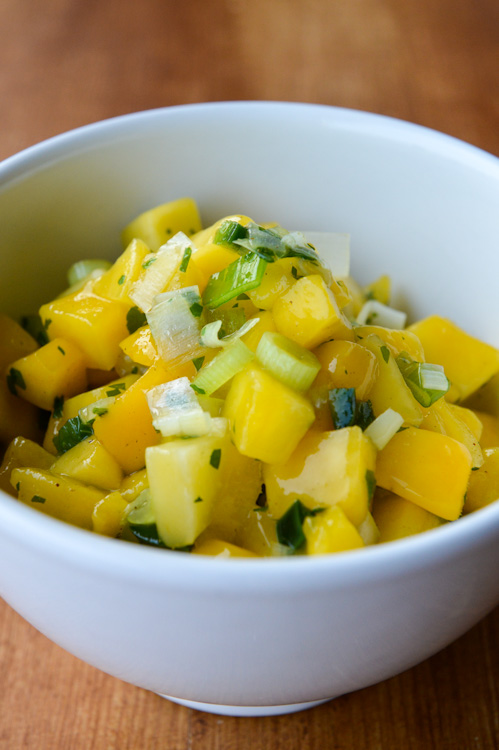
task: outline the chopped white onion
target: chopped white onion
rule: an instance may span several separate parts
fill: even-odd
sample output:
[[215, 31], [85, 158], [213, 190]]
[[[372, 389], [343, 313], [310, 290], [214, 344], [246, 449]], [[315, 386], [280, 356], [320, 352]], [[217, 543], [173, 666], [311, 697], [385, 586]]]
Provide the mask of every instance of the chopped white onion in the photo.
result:
[[155, 297], [165, 289], [180, 266], [186, 249], [192, 246], [192, 242], [183, 232], [178, 232], [166, 243], [160, 247], [156, 253], [152, 253], [145, 258], [143, 265], [143, 270], [139, 278], [132, 286], [129, 296], [136, 306], [146, 313], [150, 311], [153, 305]]
[[405, 327], [407, 317], [405, 313], [388, 306], [376, 300], [369, 300], [363, 306], [357, 316], [357, 323], [360, 325], [377, 325], [388, 328], [400, 330]]
[[382, 450], [403, 425], [404, 419], [399, 413], [390, 408], [388, 408], [371, 423], [366, 429], [364, 433], [373, 443], [378, 450]]
[[183, 377], [157, 386], [149, 390], [146, 395], [150, 411], [153, 418], [153, 426], [160, 431], [163, 437], [180, 436], [188, 436], [195, 437], [207, 434], [211, 428], [211, 416], [206, 412], [201, 407], [187, 377]]
[[198, 286], [191, 286], [157, 295], [153, 306], [146, 316], [160, 356], [163, 360], [173, 365], [179, 365], [198, 356], [202, 349], [200, 343], [200, 317], [202, 309]]

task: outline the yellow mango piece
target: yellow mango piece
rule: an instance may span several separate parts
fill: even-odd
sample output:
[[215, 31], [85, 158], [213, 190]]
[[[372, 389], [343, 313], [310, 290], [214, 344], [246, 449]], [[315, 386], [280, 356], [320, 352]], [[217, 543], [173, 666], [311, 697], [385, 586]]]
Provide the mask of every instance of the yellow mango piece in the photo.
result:
[[262, 281], [258, 287], [248, 292], [248, 295], [257, 308], [267, 310], [271, 310], [275, 302], [279, 296], [290, 289], [295, 283], [298, 273], [296, 260], [292, 258], [284, 258], [268, 264], [263, 275]]
[[472, 472], [470, 477], [464, 505], [464, 512], [469, 513], [484, 507], [499, 499], [499, 447], [484, 449], [484, 461], [482, 466], [477, 470]]
[[278, 463], [286, 461], [314, 420], [314, 409], [308, 400], [287, 386], [279, 382], [256, 365], [250, 365], [234, 377], [226, 399], [223, 415], [229, 420], [233, 441], [241, 454], [270, 463]]
[[120, 487], [123, 476], [121, 468], [114, 457], [102, 446], [96, 438], [92, 436], [82, 441], [64, 453], [52, 464], [51, 469], [52, 473], [60, 474], [93, 486], [108, 490], [114, 490]]
[[[469, 451], [472, 458], [472, 465], [475, 469], [482, 465], [483, 461], [483, 457], [478, 437], [472, 431], [462, 417], [463, 414], [466, 419], [466, 410], [457, 411], [460, 407], [450, 404], [441, 398], [432, 405], [426, 412], [420, 427], [424, 429], [450, 436], [464, 445]], [[475, 422], [473, 427], [477, 428]]]
[[352, 304], [352, 296], [346, 285], [341, 279], [337, 280], [333, 278], [329, 286], [334, 295], [339, 308], [342, 310], [348, 305]]
[[142, 240], [154, 253], [175, 234], [181, 231], [189, 237], [194, 235], [201, 230], [201, 223], [197, 206], [194, 200], [190, 198], [183, 198], [160, 205], [143, 213], [126, 226], [122, 233], [122, 246], [127, 247], [132, 240], [136, 238]]
[[46, 514], [85, 529], [92, 530], [92, 515], [95, 505], [104, 497], [104, 493], [97, 489], [68, 478], [52, 474], [51, 472], [35, 468], [21, 468], [12, 470], [11, 483], [18, 491], [18, 500]]
[[197, 269], [203, 278], [202, 287], [201, 292], [205, 288], [210, 276], [224, 269], [231, 263], [237, 260], [241, 256], [236, 251], [226, 246], [210, 243], [208, 243], [196, 249], [192, 257], [196, 264]]
[[151, 495], [151, 501], [159, 536], [170, 548], [180, 548], [194, 543], [196, 539], [208, 526], [214, 504], [219, 495], [230, 439], [227, 432], [227, 422], [219, 418], [211, 434], [186, 440], [176, 439], [146, 449], [146, 465]]
[[182, 262], [171, 278], [165, 288], [165, 291], [172, 291], [191, 286], [197, 286], [201, 295], [207, 283], [208, 279], [203, 272], [198, 266], [195, 258], [191, 255], [187, 264], [186, 270], [182, 270]]
[[355, 327], [355, 334], [358, 342], [362, 344], [364, 339], [371, 335], [377, 336], [389, 349], [394, 356], [398, 356], [402, 352], [406, 352], [413, 359], [419, 362], [424, 362], [424, 351], [420, 341], [416, 335], [407, 329], [402, 330], [385, 328], [381, 326], [371, 325], [364, 325]]
[[356, 398], [363, 401], [374, 383], [378, 368], [376, 355], [368, 349], [355, 342], [340, 340], [334, 340], [323, 344], [313, 351], [321, 365], [321, 370], [315, 379], [313, 387], [319, 389], [325, 385], [328, 389], [337, 388], [355, 388]]
[[122, 482], [119, 489], [120, 493], [127, 503], [127, 505], [137, 498], [141, 492], [149, 487], [149, 484], [147, 475], [147, 471], [145, 468], [125, 477]]
[[451, 383], [452, 388], [447, 395], [447, 399], [453, 402], [465, 399], [487, 382], [490, 378], [499, 372], [499, 350], [466, 333], [450, 321], [435, 314], [412, 325], [408, 329], [418, 336], [424, 349], [426, 361], [442, 365]]
[[[214, 239], [219, 228], [225, 221], [232, 221], [241, 224], [245, 226], [252, 221], [250, 217], [242, 214], [234, 214], [221, 218], [211, 225], [195, 234], [193, 237], [193, 244], [195, 248], [200, 248], [210, 244], [214, 244]], [[215, 245], [215, 247], [226, 247], [228, 246]]]
[[491, 378], [468, 398], [464, 403], [465, 406], [474, 410], [487, 413], [499, 419], [499, 373]]
[[378, 453], [376, 468], [377, 485], [391, 491], [446, 520], [456, 520], [461, 513], [472, 464], [471, 456], [467, 448], [461, 443], [448, 436], [422, 429], [410, 427], [395, 434], [383, 450]]
[[120, 351], [119, 344], [128, 334], [126, 318], [130, 305], [92, 295], [81, 294], [56, 299], [40, 308], [40, 315], [45, 324], [49, 321], [48, 334], [51, 339], [61, 337], [71, 342], [83, 352], [88, 367], [110, 370], [115, 366]]
[[336, 553], [364, 547], [364, 542], [358, 531], [340, 507], [336, 505], [312, 517], [308, 517], [304, 520], [303, 529], [306, 539], [306, 554], [313, 555]]
[[367, 300], [372, 299], [376, 300], [385, 305], [389, 305], [391, 296], [391, 281], [389, 275], [382, 275], [364, 288], [364, 294]]
[[276, 332], [276, 328], [273, 319], [272, 313], [269, 311], [263, 311], [251, 316], [250, 320], [257, 320], [257, 323], [245, 334], [240, 338], [251, 351], [255, 352], [264, 333], [269, 332]]
[[147, 401], [146, 392], [155, 386], [183, 376], [193, 377], [195, 370], [194, 365], [190, 362], [174, 369], [169, 369], [158, 362], [152, 366], [117, 399], [105, 415], [98, 416], [93, 424], [95, 436], [118, 462], [127, 475], [145, 467], [145, 448], [159, 443], [160, 436], [152, 426], [152, 418]]
[[255, 507], [248, 515], [245, 521], [239, 529], [236, 538], [237, 544], [244, 548], [252, 551], [258, 556], [277, 556], [284, 550], [279, 543], [277, 537], [276, 522], [265, 510]]
[[24, 357], [32, 353], [38, 348], [38, 344], [33, 337], [24, 330], [18, 323], [8, 316], [0, 313], [0, 370], [3, 371], [7, 365], [16, 360]]
[[344, 287], [350, 298], [350, 300], [343, 310], [345, 314], [352, 318], [356, 318], [366, 300], [362, 287], [357, 283], [353, 277], [348, 276], [338, 281], [339, 285]]
[[39, 409], [32, 404], [12, 394], [7, 386], [6, 381], [0, 381], [0, 445], [7, 445], [14, 438], [19, 435], [38, 442], [41, 438], [42, 434], [40, 426], [40, 414]]
[[133, 361], [141, 365], [148, 366], [152, 365], [158, 356], [157, 348], [149, 326], [148, 325], [140, 328], [121, 342], [120, 347], [124, 353]]
[[4, 455], [2, 463], [0, 467], [0, 489], [10, 494], [15, 495], [10, 481], [11, 472], [16, 468], [30, 467], [44, 469], [49, 469], [53, 461], [53, 456], [42, 448], [38, 443], [20, 436], [16, 436], [10, 443]]
[[95, 505], [92, 514], [92, 530], [102, 535], [112, 537], [117, 537], [121, 530], [125, 510], [127, 506], [127, 502], [117, 490], [107, 495]]
[[377, 489], [373, 505], [373, 517], [379, 530], [379, 543], [392, 541], [427, 531], [441, 525], [442, 521], [439, 517], [416, 504], [389, 491]]
[[272, 309], [275, 326], [279, 332], [307, 348], [314, 348], [329, 339], [334, 338], [353, 340], [354, 334], [350, 323], [340, 310], [333, 294], [320, 275], [312, 275], [301, 278], [286, 292], [277, 298]]
[[15, 361], [8, 366], [8, 381], [12, 383], [17, 395], [43, 409], [52, 410], [56, 398], [72, 396], [85, 388], [87, 380], [85, 359], [79, 348], [69, 341], [57, 338], [23, 358]]
[[472, 410], [461, 405], [448, 403], [448, 406], [451, 413], [464, 422], [477, 440], [481, 442], [483, 427], [483, 423], [477, 414]]
[[372, 386], [367, 393], [367, 398], [371, 400], [375, 416], [382, 414], [386, 409], [390, 408], [399, 413], [407, 423], [416, 426], [421, 423], [423, 416], [423, 410], [406, 384], [394, 357], [383, 340], [370, 334], [361, 343], [376, 356], [378, 368], [376, 377]]
[[357, 527], [363, 521], [368, 511], [370, 485], [370, 479], [373, 479], [376, 462], [376, 452], [370, 440], [363, 433], [360, 427], [354, 426], [332, 431], [322, 432], [310, 430], [287, 461], [274, 466], [264, 466], [263, 473], [269, 512], [273, 518], [279, 519], [298, 498], [309, 508], [339, 505], [353, 524]]
[[195, 544], [192, 554], [206, 555], [225, 558], [234, 557], [255, 557], [259, 556], [249, 550], [248, 550], [225, 541], [213, 538], [214, 539], [208, 539], [199, 544]]
[[137, 280], [142, 271], [142, 265], [146, 257], [150, 252], [149, 248], [141, 239], [132, 239], [124, 251], [114, 263], [93, 285], [93, 294], [107, 299], [120, 301], [126, 303], [130, 308], [134, 304], [129, 297], [129, 293], [133, 285]]
[[488, 448], [499, 447], [499, 418], [483, 412], [477, 411], [475, 414], [482, 424], [482, 432], [480, 438], [480, 444], [483, 451]]

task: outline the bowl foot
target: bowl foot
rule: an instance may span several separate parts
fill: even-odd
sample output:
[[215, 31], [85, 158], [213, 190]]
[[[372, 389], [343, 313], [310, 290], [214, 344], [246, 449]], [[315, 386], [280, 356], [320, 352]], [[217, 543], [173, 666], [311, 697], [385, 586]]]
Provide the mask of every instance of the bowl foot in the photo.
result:
[[193, 701], [183, 699], [163, 694], [158, 694], [166, 699], [186, 707], [209, 713], [228, 716], [241, 717], [260, 717], [287, 714], [306, 710], [322, 704], [328, 702], [331, 698], [308, 702], [281, 705], [261, 706], [243, 706], [223, 705]]

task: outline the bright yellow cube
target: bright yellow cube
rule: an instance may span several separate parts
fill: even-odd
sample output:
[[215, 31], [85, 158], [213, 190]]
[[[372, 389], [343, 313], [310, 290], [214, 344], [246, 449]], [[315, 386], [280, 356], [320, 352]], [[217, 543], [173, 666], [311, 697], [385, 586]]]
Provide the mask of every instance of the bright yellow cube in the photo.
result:
[[127, 504], [133, 502], [138, 497], [141, 492], [149, 487], [149, 484], [147, 474], [147, 470], [144, 468], [125, 477], [122, 482], [119, 489], [121, 495], [126, 500]]
[[475, 414], [482, 424], [482, 432], [480, 438], [480, 445], [483, 451], [488, 448], [499, 447], [499, 418], [491, 415], [484, 412], [476, 411]]
[[14, 494], [10, 479], [11, 474], [14, 469], [28, 467], [44, 469], [49, 469], [54, 460], [52, 455], [43, 449], [38, 443], [20, 436], [18, 436], [11, 441], [4, 455], [2, 463], [0, 467], [0, 489], [10, 494]]
[[93, 531], [102, 535], [112, 537], [117, 537], [121, 531], [125, 510], [128, 504], [117, 490], [107, 495], [95, 505], [92, 514], [92, 527]]
[[51, 465], [51, 472], [59, 474], [105, 490], [116, 490], [122, 482], [123, 473], [115, 458], [102, 446], [96, 438], [92, 436], [82, 441], [64, 453]]
[[378, 490], [375, 495], [373, 507], [373, 517], [380, 532], [379, 543], [392, 541], [427, 531], [439, 526], [443, 523], [439, 517], [418, 505], [391, 492], [384, 490]]
[[59, 298], [40, 307], [40, 315], [46, 326], [51, 339], [61, 337], [71, 342], [83, 352], [88, 367], [110, 370], [114, 367], [120, 353], [119, 344], [129, 333], [126, 323], [126, 317], [130, 305], [89, 294], [80, 294]]
[[270, 516], [266, 510], [255, 507], [248, 515], [245, 521], [239, 529], [236, 538], [238, 545], [253, 552], [258, 556], [276, 556], [285, 549], [281, 547], [278, 541], [275, 519]]
[[360, 400], [365, 399], [376, 378], [378, 368], [376, 356], [368, 349], [355, 342], [340, 340], [334, 340], [323, 344], [313, 351], [322, 366], [314, 382], [314, 390], [319, 389], [323, 386], [329, 389], [338, 388], [355, 388], [356, 398]]
[[340, 507], [336, 505], [312, 517], [308, 517], [304, 520], [303, 529], [306, 539], [306, 554], [315, 555], [337, 553], [364, 547], [364, 542], [358, 531]]
[[8, 316], [0, 313], [0, 370], [3, 371], [7, 365], [15, 360], [22, 358], [32, 353], [39, 347], [34, 338], [24, 330], [18, 323]]
[[133, 306], [133, 302], [128, 296], [132, 286], [136, 282], [142, 271], [142, 265], [146, 257], [150, 252], [149, 248], [141, 239], [133, 239], [122, 254], [118, 258], [110, 268], [94, 283], [93, 288], [94, 294], [107, 299], [120, 301], [126, 303], [129, 307]]
[[355, 327], [355, 333], [357, 341], [361, 344], [369, 336], [373, 335], [378, 337], [389, 349], [392, 354], [396, 356], [402, 352], [406, 352], [413, 360], [424, 363], [425, 359], [424, 351], [421, 343], [416, 335], [407, 329], [391, 329], [380, 326], [372, 325], [364, 325]]
[[[420, 428], [450, 436], [464, 445], [469, 451], [472, 458], [472, 464], [473, 468], [477, 468], [483, 464], [483, 457], [482, 452], [477, 435], [472, 431], [465, 420], [468, 420], [468, 410], [462, 408], [448, 402], [441, 398], [437, 401], [426, 411]], [[473, 421], [473, 428], [478, 429], [475, 421]], [[469, 412], [473, 416], [473, 412]]]
[[287, 461], [273, 466], [264, 466], [263, 473], [269, 512], [276, 519], [280, 518], [295, 501], [299, 500], [311, 509], [321, 506], [330, 506], [339, 505], [353, 524], [357, 527], [363, 521], [367, 513], [370, 499], [370, 481], [374, 479], [374, 472], [376, 465], [376, 452], [370, 440], [363, 433], [360, 427], [354, 426], [333, 431], [323, 432], [310, 430]]
[[273, 319], [272, 313], [269, 311], [262, 311], [251, 317], [250, 320], [257, 320], [256, 324], [245, 334], [241, 338], [241, 339], [249, 349], [255, 353], [259, 343], [264, 333], [269, 332], [276, 332], [276, 328]]
[[48, 410], [52, 410], [56, 398], [69, 397], [74, 395], [86, 387], [86, 364], [85, 357], [77, 346], [70, 341], [60, 338], [56, 338], [27, 356], [12, 363], [8, 367], [7, 382], [12, 384], [12, 388], [22, 398], [39, 407]]
[[464, 506], [464, 511], [468, 513], [484, 507], [499, 499], [499, 447], [484, 449], [484, 463], [479, 469], [471, 473]]
[[499, 372], [499, 350], [466, 333], [452, 322], [435, 314], [412, 325], [409, 329], [418, 336], [424, 349], [426, 361], [442, 365], [451, 383], [452, 387], [446, 398], [451, 401], [463, 400], [472, 394], [492, 377]]
[[92, 515], [95, 505], [103, 498], [105, 493], [97, 489], [68, 478], [53, 474], [51, 472], [35, 468], [21, 468], [13, 470], [11, 477], [11, 485], [16, 488], [20, 501], [44, 513], [77, 526], [90, 530], [92, 529]]
[[275, 379], [256, 365], [250, 365], [234, 377], [225, 404], [223, 414], [229, 421], [235, 445], [242, 454], [269, 463], [281, 463], [287, 460], [313, 422], [315, 417], [312, 405], [305, 397]]
[[141, 365], [148, 366], [152, 365], [158, 356], [157, 348], [149, 326], [143, 326], [126, 338], [120, 343], [120, 347], [124, 353], [133, 361]]
[[296, 266], [296, 260], [292, 258], [283, 258], [272, 263], [268, 263], [261, 282], [258, 287], [248, 292], [248, 295], [257, 308], [265, 310], [271, 310], [277, 298], [292, 287], [297, 279], [298, 272]]
[[122, 246], [127, 247], [132, 240], [136, 238], [142, 240], [154, 252], [180, 231], [188, 236], [192, 236], [201, 230], [201, 223], [197, 206], [194, 200], [190, 198], [183, 198], [160, 205], [143, 213], [126, 226], [122, 233]]
[[378, 301], [385, 305], [389, 305], [391, 296], [391, 278], [387, 275], [382, 275], [365, 287], [364, 292], [367, 299], [373, 299]]
[[272, 309], [275, 325], [278, 331], [289, 338], [307, 348], [311, 349], [332, 338], [354, 340], [354, 334], [350, 323], [340, 310], [333, 293], [329, 289], [321, 276], [317, 274], [299, 278], [289, 290], [277, 298]]
[[410, 427], [395, 434], [383, 450], [378, 453], [376, 468], [376, 477], [378, 485], [397, 494], [446, 520], [456, 520], [462, 511], [472, 464], [471, 456], [467, 448], [461, 443], [448, 436], [426, 430]]

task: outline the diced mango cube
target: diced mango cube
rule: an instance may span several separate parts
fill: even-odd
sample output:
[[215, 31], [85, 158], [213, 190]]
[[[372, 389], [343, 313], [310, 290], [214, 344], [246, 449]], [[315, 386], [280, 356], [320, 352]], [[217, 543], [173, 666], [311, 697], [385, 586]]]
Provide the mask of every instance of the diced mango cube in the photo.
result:
[[118, 491], [114, 491], [107, 495], [95, 505], [92, 515], [92, 527], [93, 531], [102, 535], [112, 537], [117, 537], [120, 533], [127, 503]]
[[364, 340], [371, 335], [377, 336], [388, 348], [395, 357], [402, 352], [406, 352], [410, 357], [416, 361], [421, 362], [425, 361], [424, 351], [421, 343], [416, 335], [408, 329], [391, 329], [380, 326], [372, 325], [364, 325], [355, 327], [355, 334], [358, 341], [362, 344]]
[[201, 230], [201, 223], [197, 206], [194, 200], [190, 198], [182, 198], [161, 205], [142, 213], [126, 226], [122, 233], [123, 246], [127, 247], [132, 240], [136, 238], [142, 240], [154, 253], [175, 234], [181, 231], [188, 236], [192, 236]]
[[251, 317], [250, 320], [257, 320], [257, 323], [245, 334], [240, 338], [251, 351], [255, 352], [264, 333], [269, 332], [275, 332], [276, 328], [273, 319], [272, 313], [269, 311], [262, 311]]
[[119, 489], [121, 495], [126, 500], [127, 504], [132, 502], [138, 497], [141, 492], [149, 487], [149, 484], [147, 474], [147, 470], [144, 468], [125, 477], [122, 482]]
[[313, 407], [308, 400], [287, 386], [279, 382], [256, 365], [250, 365], [234, 377], [225, 404], [223, 414], [229, 421], [235, 445], [242, 454], [269, 463], [280, 463], [286, 461], [315, 419]]
[[53, 474], [51, 472], [35, 468], [21, 468], [12, 470], [11, 483], [18, 491], [18, 497], [20, 501], [44, 513], [85, 529], [92, 530], [92, 515], [95, 505], [104, 497], [104, 493], [94, 487], [87, 486], [77, 481]]
[[132, 286], [137, 280], [142, 271], [142, 265], [146, 256], [151, 252], [149, 248], [141, 239], [133, 239], [124, 251], [117, 259], [111, 267], [94, 283], [93, 288], [94, 294], [107, 299], [125, 302], [129, 307], [133, 306], [133, 302], [128, 296]]
[[451, 401], [463, 400], [472, 394], [492, 377], [499, 372], [499, 350], [471, 336], [447, 319], [435, 315], [424, 319], [410, 326], [409, 330], [416, 334], [420, 340], [424, 350], [426, 361], [442, 365], [448, 378], [451, 382], [452, 387], [446, 397]]
[[380, 533], [379, 542], [382, 543], [391, 541], [424, 532], [442, 525], [442, 521], [439, 517], [418, 505], [391, 492], [384, 490], [376, 490], [373, 507], [373, 516]]
[[252, 551], [258, 556], [272, 556], [277, 555], [281, 546], [278, 541], [276, 526], [276, 521], [270, 516], [266, 510], [255, 507], [248, 515], [245, 521], [238, 531], [236, 538], [237, 544], [244, 548]]
[[482, 424], [482, 432], [480, 438], [480, 445], [483, 451], [488, 448], [499, 447], [499, 418], [491, 415], [484, 412], [476, 411], [475, 414]]
[[385, 305], [389, 305], [391, 296], [391, 278], [387, 275], [382, 275], [365, 287], [364, 292], [366, 299], [373, 299], [378, 301]]
[[340, 310], [333, 294], [321, 276], [317, 274], [300, 278], [289, 290], [277, 298], [272, 309], [275, 326], [279, 332], [307, 348], [314, 348], [320, 344], [332, 338], [354, 340], [354, 334], [350, 323]]
[[287, 461], [273, 466], [264, 466], [264, 480], [269, 511], [273, 518], [280, 518], [293, 503], [298, 499], [312, 510], [318, 506], [330, 506], [339, 505], [354, 525], [358, 526], [364, 519], [367, 513], [370, 497], [370, 481], [374, 476], [376, 461], [376, 452], [370, 440], [363, 433], [360, 427], [354, 426], [333, 431], [321, 432], [310, 430]]
[[472, 464], [471, 456], [468, 449], [461, 443], [448, 436], [426, 430], [410, 427], [395, 434], [383, 450], [378, 453], [376, 468], [376, 477], [378, 485], [399, 495], [404, 498], [413, 502], [440, 517], [447, 520], [456, 520], [461, 513], [463, 506]]
[[306, 550], [308, 555], [315, 555], [335, 553], [356, 549], [364, 547], [364, 542], [358, 531], [340, 507], [336, 505], [314, 516], [306, 518], [303, 524], [303, 529], [306, 539]]
[[[421, 428], [446, 435], [448, 435], [466, 446], [469, 451], [472, 458], [472, 467], [477, 468], [483, 464], [483, 457], [478, 438], [470, 428], [463, 418], [467, 418], [467, 412], [469, 411], [448, 402], [441, 398], [437, 401], [426, 411], [421, 424]], [[473, 422], [475, 429], [477, 429], [477, 423]]]
[[53, 456], [42, 448], [38, 443], [20, 436], [18, 436], [11, 441], [4, 455], [2, 463], [0, 467], [0, 489], [10, 494], [15, 494], [10, 481], [11, 474], [14, 469], [28, 467], [44, 469], [49, 469], [53, 461]]
[[60, 338], [56, 338], [27, 356], [12, 363], [8, 367], [7, 381], [19, 396], [41, 408], [52, 411], [56, 398], [72, 396], [85, 388], [87, 380], [85, 359], [79, 348], [70, 341]]
[[120, 343], [120, 347], [124, 353], [133, 361], [141, 365], [148, 366], [152, 365], [158, 356], [157, 348], [149, 326], [143, 326], [126, 338]]
[[499, 499], [499, 447], [493, 447], [484, 449], [484, 461], [482, 466], [477, 470], [472, 472], [469, 481], [464, 507], [464, 511], [467, 513], [480, 509]]
[[355, 342], [340, 340], [334, 340], [323, 344], [313, 351], [321, 365], [321, 370], [315, 379], [313, 389], [320, 389], [323, 385], [329, 389], [336, 388], [355, 388], [356, 398], [363, 401], [374, 383], [378, 368], [376, 356], [368, 349]]
[[121, 468], [114, 457], [102, 446], [96, 438], [92, 436], [82, 441], [61, 455], [51, 466], [51, 471], [99, 488], [109, 490], [115, 490], [120, 486], [123, 476]]
[[110, 370], [115, 366], [120, 351], [119, 344], [128, 334], [126, 316], [130, 305], [89, 294], [82, 293], [57, 299], [40, 307], [40, 315], [46, 326], [51, 339], [61, 337], [71, 342], [83, 352], [88, 367]]
[[0, 370], [3, 371], [7, 365], [16, 360], [24, 357], [32, 353], [38, 348], [38, 344], [32, 336], [28, 333], [15, 321], [7, 315], [0, 314]]
[[272, 263], [268, 263], [261, 282], [258, 287], [248, 292], [248, 295], [257, 308], [267, 310], [271, 310], [277, 298], [292, 287], [297, 279], [296, 261], [292, 258], [283, 258]]

